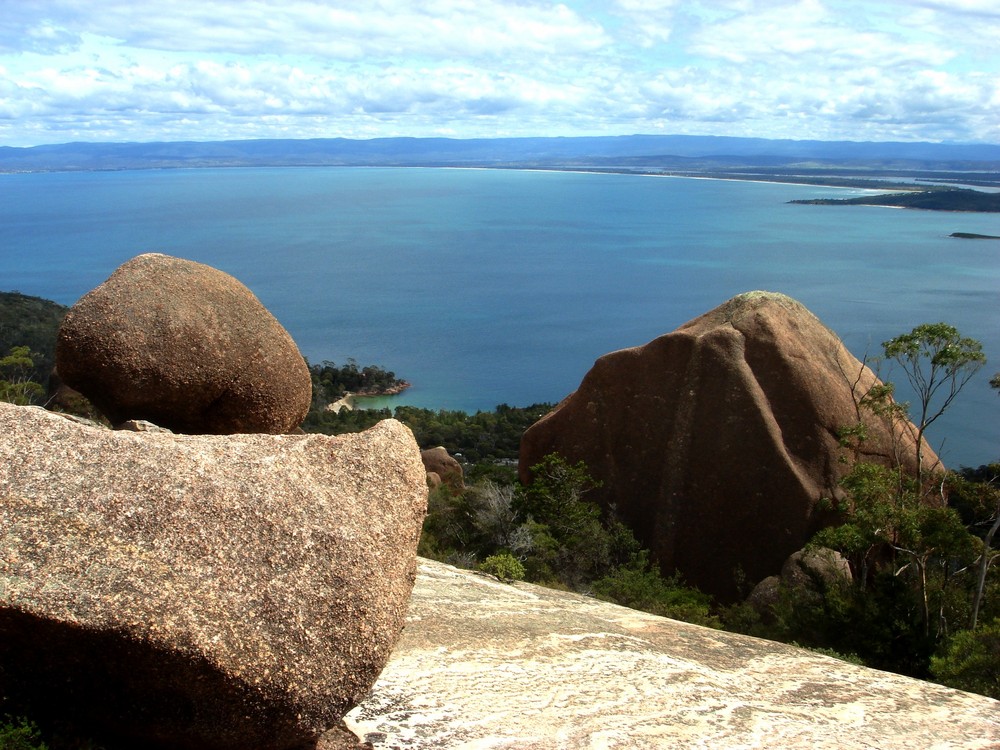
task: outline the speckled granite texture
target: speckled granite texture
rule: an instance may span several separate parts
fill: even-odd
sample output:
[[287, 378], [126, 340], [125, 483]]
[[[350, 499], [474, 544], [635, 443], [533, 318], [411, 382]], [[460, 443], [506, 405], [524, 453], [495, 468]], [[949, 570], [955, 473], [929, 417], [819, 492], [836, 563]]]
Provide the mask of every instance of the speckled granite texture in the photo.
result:
[[685, 624], [583, 597], [524, 584], [508, 585], [478, 574], [421, 559], [405, 632], [369, 698], [347, 716], [349, 726], [379, 750], [472, 750], [502, 748], [525, 750], [617, 750], [626, 748], [862, 750], [983, 750], [1000, 747], [1000, 702], [884, 672], [862, 668], [785, 645]]
[[404, 623], [416, 565], [416, 546], [426, 507], [426, 476], [412, 432], [397, 421], [387, 419], [366, 432], [342, 437], [275, 435], [183, 436], [160, 432], [124, 432], [86, 426], [34, 407], [0, 406], [0, 696], [22, 703], [24, 712], [40, 720], [48, 711], [115, 747], [215, 750], [295, 750], [317, 739], [366, 694], [389, 656]]

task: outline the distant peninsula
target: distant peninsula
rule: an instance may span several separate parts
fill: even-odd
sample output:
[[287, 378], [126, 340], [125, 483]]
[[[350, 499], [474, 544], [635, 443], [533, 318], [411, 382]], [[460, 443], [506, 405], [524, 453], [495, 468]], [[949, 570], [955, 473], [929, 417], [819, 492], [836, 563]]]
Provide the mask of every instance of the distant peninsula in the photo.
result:
[[962, 239], [977, 239], [1000, 240], [1000, 236], [971, 233], [961, 232], [955, 232], [950, 235], [950, 237]]
[[845, 199], [833, 199], [829, 198], [793, 200], [789, 203], [819, 205], [861, 205], [908, 208], [926, 210], [968, 212], [1000, 212], [1000, 193], [990, 193], [969, 189], [948, 188], [887, 194], [869, 195]]

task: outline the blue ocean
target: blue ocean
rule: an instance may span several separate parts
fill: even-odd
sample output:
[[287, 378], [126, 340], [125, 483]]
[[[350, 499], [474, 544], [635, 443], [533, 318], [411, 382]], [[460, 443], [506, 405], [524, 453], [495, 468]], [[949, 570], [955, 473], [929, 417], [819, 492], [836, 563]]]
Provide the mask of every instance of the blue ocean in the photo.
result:
[[379, 364], [414, 384], [392, 403], [472, 411], [559, 400], [574, 390], [597, 356], [647, 342], [746, 290], [781, 291], [801, 301], [842, 338], [855, 355], [878, 354], [881, 342], [925, 322], [947, 321], [983, 343], [990, 361], [928, 435], [949, 466], [976, 465], [1000, 459], [1000, 400], [987, 381], [1000, 367], [1000, 241], [950, 239], [952, 231], [1000, 235], [1000, 217], [855, 206], [791, 205], [792, 198], [847, 197], [859, 191], [797, 185], [626, 175], [493, 170], [390, 168], [271, 168], [0, 174], [0, 287], [71, 304], [133, 255], [154, 250], [224, 269], [250, 287], [291, 333], [308, 360]]

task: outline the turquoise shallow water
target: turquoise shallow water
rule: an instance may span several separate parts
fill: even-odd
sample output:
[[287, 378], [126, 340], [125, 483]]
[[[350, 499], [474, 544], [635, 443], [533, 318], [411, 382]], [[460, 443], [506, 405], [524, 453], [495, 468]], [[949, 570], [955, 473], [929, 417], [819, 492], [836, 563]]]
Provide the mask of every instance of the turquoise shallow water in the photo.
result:
[[950, 465], [975, 465], [1000, 458], [1000, 398], [987, 387], [988, 375], [1000, 369], [1000, 243], [950, 239], [951, 231], [1000, 235], [1000, 217], [875, 208], [789, 205], [790, 200], [852, 193], [809, 186], [614, 175], [493, 170], [277, 168], [0, 175], [0, 286], [70, 304], [137, 252], [156, 251], [204, 262], [231, 273], [250, 287], [290, 331], [308, 359], [378, 363], [415, 383], [396, 403], [471, 410], [558, 400], [573, 390], [598, 355], [646, 342], [747, 289], [782, 291], [800, 300], [841, 336], [856, 355], [878, 351], [880, 342], [923, 322], [945, 320], [983, 342], [991, 361], [930, 436]]

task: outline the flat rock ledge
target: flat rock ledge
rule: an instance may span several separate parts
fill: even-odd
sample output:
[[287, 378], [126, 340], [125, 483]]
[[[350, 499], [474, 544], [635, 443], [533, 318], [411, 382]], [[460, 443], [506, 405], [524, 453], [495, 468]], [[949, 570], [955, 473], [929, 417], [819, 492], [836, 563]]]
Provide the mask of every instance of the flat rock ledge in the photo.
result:
[[421, 559], [404, 633], [369, 697], [346, 717], [348, 726], [377, 750], [509, 748], [547, 750], [646, 748], [819, 748], [963, 749], [1000, 747], [1000, 701], [889, 673], [860, 667], [794, 647], [669, 620], [581, 596], [525, 584], [506, 585], [490, 577]]

